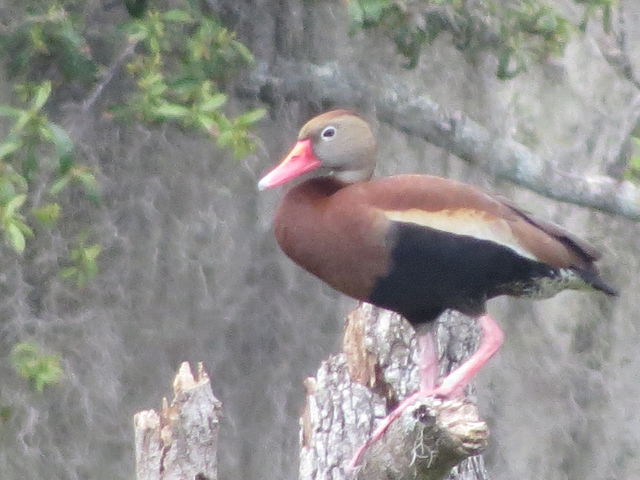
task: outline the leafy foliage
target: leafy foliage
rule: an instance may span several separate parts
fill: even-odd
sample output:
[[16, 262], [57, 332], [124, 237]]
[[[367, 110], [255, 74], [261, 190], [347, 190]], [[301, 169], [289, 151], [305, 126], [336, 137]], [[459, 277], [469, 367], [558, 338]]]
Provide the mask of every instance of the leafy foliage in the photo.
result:
[[83, 235], [79, 241], [76, 247], [72, 248], [70, 254], [69, 258], [72, 265], [62, 269], [60, 273], [61, 277], [73, 280], [79, 288], [85, 287], [90, 280], [98, 273], [97, 259], [101, 252], [102, 248], [100, 244], [85, 245], [86, 235]]
[[45, 71], [50, 79], [59, 81], [76, 82], [87, 85], [96, 80], [97, 66], [88, 54], [89, 50], [85, 39], [80, 32], [79, 18], [73, 18], [67, 10], [55, 4], [44, 13], [27, 15], [14, 27], [0, 35], [0, 56], [7, 58], [7, 70], [12, 77], [30, 81], [39, 81]]
[[53, 203], [48, 203], [38, 208], [34, 208], [32, 211], [34, 218], [41, 224], [48, 227], [54, 226], [60, 216], [61, 208], [59, 204], [55, 202], [51, 202]]
[[23, 216], [19, 214], [19, 210], [27, 198], [25, 194], [20, 194], [15, 196], [0, 208], [0, 220], [3, 232], [15, 250], [19, 252], [23, 251], [26, 243], [25, 236], [33, 236], [33, 232], [24, 222]]
[[[80, 2], [69, 0], [64, 3], [55, 3], [42, 12], [43, 2], [34, 2], [24, 16], [0, 32], [0, 52], [6, 60], [7, 70], [15, 80], [18, 102], [14, 105], [0, 105], [0, 115], [11, 122], [6, 137], [0, 139], [0, 229], [6, 241], [18, 252], [22, 252], [33, 233], [32, 219], [46, 228], [54, 228], [63, 211], [62, 204], [54, 199], [71, 185], [77, 185], [94, 204], [99, 204], [100, 195], [95, 173], [90, 167], [77, 162], [74, 142], [64, 128], [49, 119], [46, 109], [50, 96], [68, 82], [95, 87], [100, 66], [92, 58], [81, 17], [73, 13]], [[150, 10], [146, 2], [131, 2], [126, 4], [132, 19], [121, 26], [116, 43], [124, 35], [139, 46], [127, 68], [137, 85], [125, 103], [112, 108], [118, 118], [128, 121], [135, 120], [152, 124], [173, 122], [186, 130], [204, 133], [215, 139], [220, 146], [232, 150], [239, 158], [254, 149], [249, 130], [265, 113], [265, 109], [254, 109], [231, 118], [223, 111], [228, 97], [220, 90], [240, 68], [252, 64], [254, 56], [219, 20], [202, 12], [195, 2], [185, 2], [183, 8], [160, 11], [157, 4]], [[43, 181], [48, 182], [47, 196], [33, 200], [34, 185]], [[71, 275], [67, 269], [66, 276], [73, 276], [78, 284], [83, 284], [94, 274]]]
[[579, 26], [580, 30], [585, 31], [589, 18], [590, 18], [596, 15], [600, 12], [602, 17], [602, 22], [605, 32], [609, 33], [611, 26], [611, 21], [612, 9], [618, 1], [616, 0], [574, 0], [575, 3], [584, 6], [583, 18]]
[[219, 89], [239, 67], [252, 64], [253, 56], [244, 45], [235, 39], [235, 35], [214, 18], [203, 16], [199, 11], [174, 9], [164, 12], [150, 9], [144, 17], [134, 20], [124, 27], [133, 40], [144, 45], [144, 51], [136, 55], [126, 68], [136, 81], [138, 89], [129, 103], [113, 110], [120, 118], [135, 118], [148, 123], [173, 122], [186, 129], [193, 129], [212, 135], [220, 146], [231, 148], [237, 157], [246, 156], [254, 147], [249, 138], [249, 128], [267, 113], [264, 109], [251, 110], [232, 120], [221, 110], [227, 101], [227, 96]]
[[[111, 8], [127, 9], [126, 22], [101, 35], [96, 49], [95, 25], [91, 28], [85, 27], [87, 4], [79, 0], [57, 0], [53, 2], [29, 0], [15, 3], [12, 18], [0, 24], [0, 60], [17, 93], [9, 105], [0, 105], [0, 234], [4, 243], [18, 253], [27, 252], [22, 259], [28, 263], [37, 244], [29, 241], [46, 229], [56, 230], [56, 238], [66, 239], [59, 250], [69, 252], [66, 261], [48, 254], [54, 265], [63, 264], [61, 270], [43, 269], [42, 289], [51, 275], [58, 275], [82, 289], [99, 273], [100, 242], [89, 242], [91, 228], [81, 219], [65, 219], [65, 209], [72, 198], [76, 210], [91, 206], [102, 207], [96, 169], [86, 164], [70, 133], [56, 119], [61, 113], [56, 107], [70, 100], [75, 104], [84, 97], [92, 107], [98, 104], [94, 99], [104, 92], [125, 58], [131, 58], [125, 69], [134, 83], [127, 96], [101, 117], [150, 124], [169, 123], [199, 135], [204, 134], [239, 157], [254, 149], [249, 130], [266, 112], [261, 108], [229, 115], [226, 111], [228, 97], [222, 90], [239, 69], [253, 64], [253, 55], [218, 19], [201, 10], [198, 1], [188, 0], [149, 2], [142, 0], [111, 1]], [[29, 381], [38, 392], [57, 382], [62, 373], [58, 356], [45, 354], [34, 342], [16, 344], [11, 353], [11, 362], [18, 374]], [[12, 407], [0, 405], [0, 423], [10, 417]], [[136, 46], [132, 56], [119, 56], [123, 44]], [[82, 192], [89, 203], [78, 203], [76, 192]], [[94, 57], [92, 47], [101, 52]], [[96, 8], [108, 8], [98, 3]]]
[[[60, 126], [49, 120], [44, 108], [51, 94], [52, 88], [51, 82], [47, 81], [40, 84], [20, 84], [15, 87], [23, 105], [19, 107], [0, 105], [0, 115], [9, 118], [12, 122], [8, 134], [0, 143], [0, 227], [5, 238], [16, 251], [21, 252], [25, 249], [27, 237], [33, 236], [33, 231], [27, 224], [21, 209], [29, 199], [30, 187], [36, 176], [53, 179], [48, 193], [54, 196], [61, 192], [66, 185], [72, 181], [76, 182], [82, 186], [86, 194], [94, 201], [98, 201], [97, 184], [94, 174], [86, 166], [76, 165], [74, 158], [74, 144], [65, 130]], [[50, 211], [50, 220], [57, 219], [60, 213], [59, 205], [56, 212]], [[43, 206], [32, 205], [35, 211], [43, 218]], [[51, 225], [55, 222], [44, 222]]]
[[60, 380], [63, 373], [59, 355], [49, 354], [45, 353], [40, 346], [33, 342], [22, 342], [15, 345], [12, 350], [10, 356], [10, 360], [13, 367], [19, 376], [29, 381], [33, 389], [38, 393], [42, 393], [45, 387], [57, 384]]
[[[501, 79], [510, 79], [527, 70], [529, 65], [562, 52], [574, 28], [568, 19], [542, 0], [481, 0], [470, 2], [458, 0], [355, 0], [348, 3], [352, 22], [356, 27], [381, 31], [393, 40], [398, 50], [408, 61], [407, 67], [412, 68], [416, 66], [424, 46], [430, 44], [443, 32], [448, 32], [457, 48], [470, 53], [480, 49], [493, 50], [498, 60], [496, 75]], [[603, 22], [606, 26], [610, 20], [610, 10], [613, 0], [574, 0], [584, 6], [584, 16], [579, 28], [585, 28], [588, 19], [599, 11], [603, 11]]]

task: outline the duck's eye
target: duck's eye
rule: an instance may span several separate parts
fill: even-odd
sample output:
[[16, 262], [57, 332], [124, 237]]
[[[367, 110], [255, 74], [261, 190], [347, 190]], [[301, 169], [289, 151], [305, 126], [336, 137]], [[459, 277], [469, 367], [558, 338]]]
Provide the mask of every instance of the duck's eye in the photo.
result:
[[336, 133], [336, 129], [332, 126], [327, 126], [321, 133], [321, 138], [325, 140], [330, 140], [334, 137]]

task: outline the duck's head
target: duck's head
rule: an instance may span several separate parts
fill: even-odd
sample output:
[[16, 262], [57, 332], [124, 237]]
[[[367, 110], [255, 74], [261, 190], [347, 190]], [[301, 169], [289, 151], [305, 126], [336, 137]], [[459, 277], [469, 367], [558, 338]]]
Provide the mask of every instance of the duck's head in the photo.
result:
[[347, 110], [333, 110], [312, 118], [300, 130], [297, 143], [281, 163], [262, 178], [258, 184], [260, 190], [278, 186], [309, 172], [315, 171], [317, 176], [332, 176], [345, 183], [352, 183], [367, 180], [372, 176], [375, 165], [375, 156], [376, 144], [374, 135], [368, 123], [354, 112]]

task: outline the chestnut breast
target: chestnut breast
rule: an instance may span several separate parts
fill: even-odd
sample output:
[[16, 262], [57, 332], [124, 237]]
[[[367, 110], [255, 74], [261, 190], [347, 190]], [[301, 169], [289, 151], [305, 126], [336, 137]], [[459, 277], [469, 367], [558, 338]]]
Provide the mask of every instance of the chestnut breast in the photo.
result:
[[281, 248], [292, 260], [336, 289], [357, 299], [367, 300], [377, 280], [388, 272], [390, 260], [387, 233], [390, 222], [382, 212], [368, 205], [365, 184], [346, 185], [332, 178], [315, 178], [298, 185], [288, 192], [280, 205], [274, 222], [276, 239]]

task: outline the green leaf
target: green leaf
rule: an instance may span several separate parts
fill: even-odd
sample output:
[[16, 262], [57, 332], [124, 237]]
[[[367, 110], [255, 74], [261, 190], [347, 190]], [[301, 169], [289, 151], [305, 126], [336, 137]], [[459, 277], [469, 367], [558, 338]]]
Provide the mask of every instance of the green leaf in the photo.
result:
[[180, 22], [186, 23], [192, 21], [192, 18], [188, 11], [177, 9], [166, 11], [162, 16], [165, 21]]
[[55, 203], [49, 203], [38, 208], [32, 210], [32, 214], [37, 221], [46, 226], [52, 226], [57, 221], [60, 216], [61, 208], [59, 204], [54, 202]]
[[202, 82], [192, 77], [188, 72], [184, 72], [190, 76], [184, 77], [180, 76], [171, 80], [171, 82], [167, 82], [172, 90], [179, 96], [184, 97], [188, 97], [193, 95], [193, 92], [198, 90], [202, 86]]
[[5, 219], [13, 218], [18, 210], [22, 207], [27, 198], [27, 194], [19, 194], [12, 198], [4, 207], [3, 215]]
[[162, 73], [155, 71], [148, 71], [144, 76], [140, 78], [139, 83], [140, 88], [144, 89], [148, 89], [154, 86], [158, 86], [158, 85], [166, 87]]
[[76, 173], [75, 178], [80, 181], [84, 189], [86, 195], [95, 203], [99, 203], [100, 199], [100, 195], [98, 187], [97, 181], [93, 173], [89, 172], [81, 172], [77, 174]]
[[256, 109], [245, 113], [241, 115], [236, 118], [234, 124], [245, 127], [249, 126], [263, 118], [267, 112], [266, 109]]
[[53, 122], [49, 122], [48, 126], [50, 131], [52, 135], [52, 139], [51, 139], [55, 146], [58, 157], [62, 157], [73, 154], [74, 148], [74, 144], [65, 129]]
[[24, 191], [28, 190], [28, 183], [24, 176], [14, 172], [10, 172], [6, 174], [6, 178], [8, 178], [19, 191]]
[[130, 36], [129, 41], [132, 42], [141, 41], [147, 38], [149, 34], [149, 32], [146, 26], [143, 22], [139, 21], [132, 21], [121, 25], [118, 28], [123, 31]]
[[32, 106], [35, 110], [40, 110], [44, 105], [48, 99], [51, 93], [52, 86], [50, 81], [46, 81], [40, 85], [36, 90], [33, 101]]
[[85, 255], [89, 260], [94, 261], [95, 261], [101, 252], [102, 247], [98, 244], [94, 244], [94, 245], [85, 248]]
[[84, 287], [91, 279], [97, 275], [98, 271], [97, 257], [100, 255], [102, 248], [100, 244], [94, 244], [90, 246], [83, 246], [87, 236], [82, 235], [79, 240], [77, 247], [72, 249], [69, 256], [74, 265], [63, 269], [60, 274], [63, 278], [70, 278], [74, 277], [74, 281], [78, 287]]
[[229, 130], [233, 128], [233, 125], [229, 119], [224, 115], [220, 115], [218, 119], [217, 117], [217, 122], [218, 126], [221, 131], [224, 130], [224, 131]]
[[24, 235], [20, 229], [13, 223], [8, 223], [5, 230], [8, 237], [10, 243], [15, 250], [20, 253], [24, 251], [26, 244]]
[[[28, 184], [26, 179], [21, 175], [12, 171], [8, 171], [5, 174], [5, 178], [11, 182], [15, 188], [15, 189], [19, 191], [24, 192], [28, 190]], [[6, 203], [10, 199], [8, 198], [0, 202], [0, 204]], [[13, 195], [10, 196], [13, 198]]]
[[34, 113], [28, 110], [24, 110], [19, 113], [15, 123], [12, 128], [13, 132], [16, 133], [22, 131], [29, 122], [35, 117]]
[[46, 386], [53, 385], [59, 382], [63, 372], [60, 362], [60, 355], [50, 354], [46, 354], [39, 345], [33, 341], [17, 343], [13, 348], [10, 354], [10, 362], [17, 373], [23, 378], [29, 381], [34, 389], [40, 394]]
[[11, 117], [16, 117], [20, 115], [23, 111], [23, 110], [6, 105], [0, 105], [0, 116]]
[[74, 160], [72, 154], [67, 154], [59, 157], [58, 162], [58, 173], [61, 175], [66, 175], [74, 165]]
[[254, 63], [254, 57], [251, 51], [242, 43], [237, 41], [233, 41], [233, 45], [240, 56], [245, 63], [251, 65]]
[[376, 23], [380, 21], [383, 17], [387, 9], [391, 8], [393, 4], [390, 0], [359, 0], [359, 5], [362, 10], [362, 14], [363, 22], [371, 22]]
[[8, 136], [0, 145], [0, 159], [3, 159], [16, 151], [22, 147], [23, 143], [22, 139], [13, 135]]
[[16, 190], [14, 184], [7, 175], [0, 177], [0, 204], [5, 204], [12, 198], [16, 195]]
[[13, 219], [12, 222], [22, 233], [25, 237], [31, 238], [35, 235], [34, 234], [31, 228], [26, 224], [22, 221], [17, 219]]
[[154, 113], [158, 116], [163, 117], [166, 119], [180, 119], [188, 117], [190, 115], [191, 111], [187, 108], [181, 105], [168, 103], [164, 103], [154, 109]]
[[70, 180], [70, 176], [68, 174], [57, 179], [53, 184], [49, 190], [49, 191], [52, 195], [56, 195], [60, 192], [66, 187]]
[[217, 143], [221, 146], [223, 147], [228, 145], [234, 142], [234, 135], [233, 131], [229, 130], [220, 134], [217, 139]]
[[87, 280], [94, 278], [97, 275], [98, 271], [98, 266], [96, 262], [94, 261], [87, 261], [84, 266], [84, 272], [83, 272], [86, 279]]
[[201, 115], [197, 115], [196, 119], [199, 124], [208, 132], [212, 132], [214, 128], [215, 124], [215, 121], [206, 115], [200, 114]]
[[42, 142], [53, 142], [53, 134], [48, 124], [48, 122], [44, 122], [39, 125], [38, 129], [39, 137]]
[[359, 1], [349, 1], [347, 4], [347, 9], [348, 15], [352, 22], [356, 24], [362, 24], [364, 20], [363, 13], [364, 13]]
[[208, 112], [212, 112], [218, 109], [226, 103], [227, 99], [227, 95], [222, 93], [218, 93], [210, 96], [198, 107], [200, 111]]
[[147, 0], [124, 0], [124, 3], [127, 10], [131, 17], [139, 19], [143, 18], [147, 9]]
[[77, 267], [71, 266], [72, 267], [67, 267], [62, 269], [58, 274], [61, 278], [66, 279], [70, 278], [77, 275], [78, 271]]

